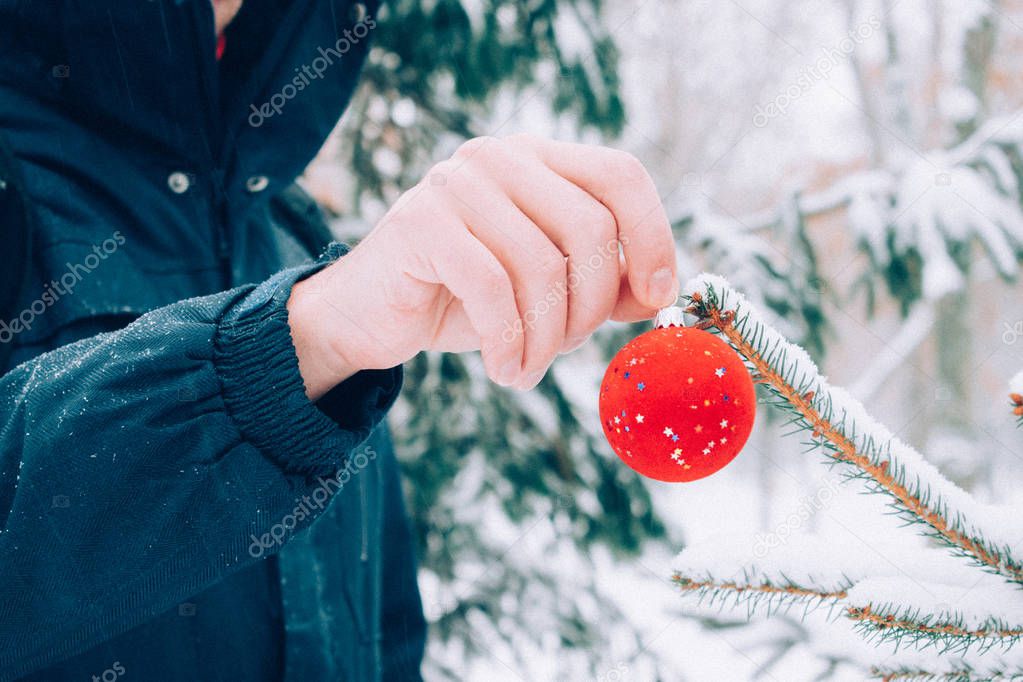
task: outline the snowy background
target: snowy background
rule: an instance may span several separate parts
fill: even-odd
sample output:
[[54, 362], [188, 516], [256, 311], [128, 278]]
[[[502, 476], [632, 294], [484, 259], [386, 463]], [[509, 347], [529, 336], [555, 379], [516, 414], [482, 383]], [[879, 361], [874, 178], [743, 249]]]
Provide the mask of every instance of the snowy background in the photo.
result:
[[[1023, 300], [1017, 278], [1023, 243], [1020, 183], [1023, 134], [1023, 2], [1010, 0], [648, 0], [626, 3], [560, 2], [553, 23], [563, 55], [577, 55], [585, 72], [596, 32], [614, 41], [623, 114], [618, 126], [582, 125], [578, 110], [558, 106], [560, 71], [538, 57], [532, 77], [511, 79], [468, 106], [465, 131], [501, 135], [523, 131], [622, 147], [646, 163], [675, 222], [683, 279], [705, 269], [726, 276], [788, 339], [805, 345], [833, 385], [846, 387], [878, 419], [982, 504], [1000, 505], [1008, 536], [1023, 505], [1023, 436], [1008, 400], [1009, 378], [1023, 370]], [[421, 544], [423, 601], [433, 626], [426, 670], [430, 679], [503, 680], [851, 680], [867, 678], [870, 666], [890, 661], [942, 671], [935, 649], [899, 651], [863, 640], [839, 613], [793, 609], [773, 615], [699, 604], [671, 584], [674, 556], [685, 547], [699, 548], [698, 563], [723, 579], [755, 559], [761, 569], [813, 575], [875, 575], [951, 582], [961, 587], [941, 592], [940, 607], [960, 615], [995, 610], [1004, 619], [1023, 623], [1023, 606], [947, 557], [886, 514], [884, 502], [828, 468], [764, 408], [750, 442], [734, 464], [706, 480], [677, 486], [637, 480], [598, 438], [597, 386], [609, 353], [638, 330], [611, 327], [584, 348], [559, 360], [543, 388], [524, 396], [485, 386], [478, 363], [467, 357], [454, 366], [434, 356], [411, 368], [406, 397], [392, 416]], [[425, 102], [378, 77], [306, 175], [306, 183], [335, 216], [338, 235], [358, 239], [399, 190], [453, 150], [463, 128], [429, 111], [445, 104], [445, 74], [421, 85], [442, 102]], [[509, 31], [520, 17], [506, 3], [460, 2], [472, 31]], [[967, 661], [976, 669], [997, 669], [1021, 657], [996, 647]], [[399, 68], [396, 52], [379, 49], [373, 62], [384, 74]], [[572, 462], [573, 473], [548, 482], [551, 460]], [[489, 440], [476, 432], [495, 421], [513, 429]], [[613, 504], [599, 480], [629, 494]], [[441, 415], [465, 424], [457, 434], [438, 424]], [[642, 515], [635, 529], [618, 527]]]

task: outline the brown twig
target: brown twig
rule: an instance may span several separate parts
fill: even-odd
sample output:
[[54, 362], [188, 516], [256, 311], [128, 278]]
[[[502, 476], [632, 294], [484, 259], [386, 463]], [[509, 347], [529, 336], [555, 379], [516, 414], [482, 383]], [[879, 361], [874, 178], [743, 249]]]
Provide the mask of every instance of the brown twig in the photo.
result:
[[934, 673], [923, 670], [906, 670], [894, 671], [873, 667], [870, 674], [884, 682], [893, 682], [907, 680], [925, 680], [931, 682], [945, 681], [966, 682], [980, 681], [989, 682], [993, 680], [1007, 679], [1003, 674], [997, 673], [993, 675], [977, 676], [966, 670], [942, 673]]
[[837, 600], [844, 599], [847, 595], [846, 590], [827, 591], [811, 589], [794, 585], [749, 584], [745, 585], [732, 582], [715, 582], [711, 580], [698, 581], [687, 578], [676, 572], [672, 579], [680, 589], [687, 591], [710, 590], [717, 590], [733, 592], [737, 594], [749, 593], [770, 594], [784, 594], [796, 597], [807, 597], [825, 600], [833, 599]]
[[921, 635], [972, 638], [1015, 639], [1023, 636], [1023, 629], [1017, 628], [983, 628], [972, 630], [951, 623], [933, 624], [926, 624], [907, 619], [900, 619], [890, 614], [877, 613], [868, 605], [863, 607], [850, 606], [846, 610], [846, 615], [852, 620], [868, 624], [882, 630], [900, 630]]

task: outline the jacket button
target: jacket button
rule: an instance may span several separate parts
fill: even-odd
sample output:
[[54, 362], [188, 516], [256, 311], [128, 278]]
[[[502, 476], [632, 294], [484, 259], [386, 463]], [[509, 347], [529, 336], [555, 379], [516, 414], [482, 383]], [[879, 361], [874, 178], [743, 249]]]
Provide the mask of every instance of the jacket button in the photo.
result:
[[170, 189], [177, 194], [181, 194], [185, 192], [189, 189], [191, 182], [188, 175], [185, 173], [179, 171], [171, 173], [168, 177], [167, 182]]
[[256, 175], [248, 178], [245, 185], [247, 190], [251, 193], [257, 193], [266, 189], [269, 184], [269, 179], [263, 175]]
[[363, 21], [367, 15], [367, 10], [366, 5], [362, 2], [356, 2], [349, 8], [349, 17], [351, 21], [357, 23]]

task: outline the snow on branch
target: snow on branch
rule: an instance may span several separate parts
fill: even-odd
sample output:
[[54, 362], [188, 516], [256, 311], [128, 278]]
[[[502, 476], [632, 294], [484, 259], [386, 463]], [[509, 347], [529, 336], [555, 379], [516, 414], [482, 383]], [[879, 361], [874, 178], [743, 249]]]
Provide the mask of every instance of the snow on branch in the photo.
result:
[[[1009, 166], [1002, 170], [1006, 165], [1003, 158], [992, 154], [991, 150], [1006, 147], [1023, 146], [1023, 110], [1018, 110], [1005, 116], [991, 119], [960, 145], [945, 152], [942, 166], [968, 166], [981, 163], [988, 168], [1006, 194], [1019, 189]], [[840, 178], [835, 184], [817, 192], [806, 194], [799, 193], [799, 205], [803, 215], [809, 217], [822, 215], [848, 207], [859, 198], [870, 196], [894, 199], [898, 193], [899, 175], [884, 169], [870, 169]], [[769, 230], [783, 220], [786, 206], [764, 210], [735, 220], [749, 232]], [[674, 224], [686, 223], [695, 219], [690, 206], [672, 220]], [[940, 172], [932, 165], [928, 175], [933, 185]]]
[[[800, 222], [844, 210], [845, 221], [860, 250], [868, 255], [874, 274], [883, 274], [888, 267], [909, 259], [920, 279], [891, 292], [906, 306], [919, 298], [935, 301], [963, 287], [968, 273], [957, 250], [975, 243], [982, 247], [995, 271], [1006, 281], [1016, 281], [1020, 275], [1020, 261], [1023, 257], [1023, 211], [1020, 206], [1023, 189], [1017, 173], [1019, 156], [1023, 153], [1023, 110], [990, 121], [953, 150], [934, 149], [899, 167], [866, 170], [846, 176], [821, 192], [791, 191], [777, 206], [749, 215], [735, 216], [710, 209], [703, 201], [683, 208], [672, 221], [674, 226], [688, 229], [700, 244], [718, 245], [727, 258], [746, 259], [743, 267], [764, 265], [763, 252], [755, 238], [778, 231], [796, 213]], [[733, 269], [738, 277], [745, 277], [741, 267]]]
[[868, 638], [898, 643], [908, 642], [939, 647], [943, 653], [950, 651], [964, 651], [974, 646], [984, 651], [996, 645], [1008, 648], [1023, 636], [1023, 608], [1019, 608], [1018, 591], [1003, 582], [982, 586], [946, 585], [904, 576], [865, 579], [852, 588], [847, 596], [846, 614]]
[[1023, 670], [1011, 673], [999, 671], [984, 673], [977, 673], [969, 669], [961, 669], [940, 673], [931, 672], [920, 669], [902, 667], [898, 668], [888, 668], [874, 667], [871, 672], [874, 677], [885, 682], [986, 682], [1023, 679]]
[[802, 605], [808, 611], [821, 606], [834, 606], [847, 595], [845, 589], [828, 592], [806, 587], [790, 582], [772, 583], [747, 580], [736, 582], [715, 582], [709, 579], [701, 581], [693, 580], [677, 572], [673, 577], [673, 581], [682, 592], [696, 594], [701, 604], [726, 608], [746, 607], [750, 616], [755, 612], [770, 615], [777, 612], [786, 611], [794, 605]]
[[[736, 592], [760, 590], [773, 593], [784, 587], [787, 593], [823, 598], [844, 598], [844, 593], [858, 581], [877, 572], [877, 557], [844, 543], [812, 534], [790, 536], [783, 544], [773, 546], [761, 536], [727, 535], [686, 547], [673, 561], [672, 566], [680, 586], [695, 590], [724, 585]], [[906, 544], [881, 539], [879, 546], [883, 555], [896, 556], [896, 552], [904, 551]], [[883, 563], [887, 568], [893, 564]]]
[[[844, 208], [856, 197], [865, 194], [890, 194], [894, 192], [895, 179], [889, 172], [878, 170], [870, 170], [841, 178], [834, 186], [817, 193], [802, 195], [798, 198], [799, 207], [804, 216], [818, 216]], [[747, 232], [759, 232], [768, 230], [782, 222], [789, 207], [788, 202], [784, 205], [761, 211], [735, 220]], [[692, 207], [687, 207], [686, 211], [674, 219], [673, 224], [683, 224], [700, 218], [692, 213]]]
[[[865, 633], [880, 640], [940, 645], [945, 650], [964, 650], [976, 644], [981, 650], [997, 643], [1009, 645], [1019, 636], [1023, 613], [1015, 586], [990, 573], [977, 574], [976, 568], [917, 537], [902, 537], [898, 534], [872, 538], [868, 546], [841, 538], [809, 534], [789, 536], [782, 544], [766, 542], [764, 536], [722, 536], [686, 548], [673, 560], [673, 580], [683, 593], [698, 595], [702, 604], [723, 607], [746, 607], [749, 616], [802, 606], [806, 612], [822, 607], [834, 609], [855, 621]], [[934, 576], [941, 576], [942, 584], [934, 583]]]
[[862, 405], [845, 391], [828, 384], [806, 352], [768, 326], [740, 293], [735, 292], [723, 278], [703, 273], [685, 285], [691, 305], [686, 310], [700, 318], [699, 327], [714, 327], [745, 360], [757, 379], [779, 399], [779, 405], [793, 413], [792, 423], [810, 434], [810, 442], [833, 460], [849, 465], [872, 490], [888, 496], [894, 509], [907, 521], [923, 523], [933, 536], [982, 567], [1016, 583], [1023, 583], [1023, 565], [1011, 549], [1023, 539], [1019, 516], [979, 504], [969, 494], [946, 479], [919, 454], [870, 417]]
[[753, 559], [749, 558], [762, 553], [757, 549], [766, 546], [759, 537], [723, 536], [708, 542], [687, 547], [673, 561], [673, 581], [684, 594], [697, 596], [701, 604], [725, 608], [746, 607], [749, 615], [782, 611], [798, 605], [808, 610], [823, 606], [831, 608], [844, 598], [857, 577], [867, 574], [871, 565], [861, 557], [849, 556], [847, 562], [827, 560], [833, 548], [825, 539], [812, 536], [790, 538], [789, 542]]
[[912, 643], [939, 641], [943, 646], [942, 653], [978, 643], [985, 648], [996, 643], [1011, 646], [1023, 636], [1023, 629], [995, 620], [988, 621], [973, 629], [954, 617], [948, 619], [915, 611], [904, 611], [891, 603], [879, 606], [851, 607], [847, 609], [848, 616], [859, 624], [862, 630], [872, 637], [876, 635], [883, 641], [901, 641], [908, 638]]
[[[870, 667], [873, 678], [902, 682], [944, 681], [967, 682], [1023, 680], [1023, 659], [1018, 646], [1010, 649], [1000, 647], [987, 649], [975, 648], [968, 652], [958, 653], [950, 651], [936, 657], [934, 647], [899, 648], [895, 646], [879, 656], [870, 656], [875, 660]], [[881, 648], [873, 651], [882, 652]]]

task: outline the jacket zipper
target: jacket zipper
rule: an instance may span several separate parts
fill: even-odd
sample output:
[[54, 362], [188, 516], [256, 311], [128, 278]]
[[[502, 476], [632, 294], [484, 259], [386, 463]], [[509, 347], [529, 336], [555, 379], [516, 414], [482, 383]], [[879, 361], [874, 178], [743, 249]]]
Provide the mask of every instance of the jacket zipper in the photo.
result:
[[365, 482], [366, 475], [362, 475], [359, 480], [360, 500], [362, 523], [362, 533], [360, 559], [363, 563], [368, 562], [368, 546], [369, 542], [368, 535], [369, 531], [368, 524], [368, 503]]
[[195, 25], [193, 34], [198, 40], [195, 52], [197, 56], [200, 81], [200, 93], [205, 103], [206, 119], [209, 138], [214, 143], [208, 145], [208, 176], [212, 191], [211, 215], [214, 233], [214, 245], [223, 288], [231, 288], [234, 284], [229, 229], [229, 217], [225, 171], [223, 167], [226, 157], [221, 143], [224, 137], [223, 113], [221, 109], [219, 75], [215, 51], [216, 41], [212, 35], [207, 35], [207, 31], [212, 28], [207, 20], [212, 18], [212, 6], [193, 3], [192, 19]]
[[229, 220], [228, 202], [224, 185], [225, 173], [218, 166], [211, 170], [211, 180], [213, 184], [213, 217], [216, 245], [216, 253], [223, 282], [225, 288], [231, 288], [235, 285], [231, 261], [231, 243], [228, 226]]

